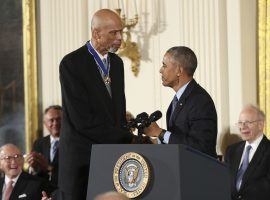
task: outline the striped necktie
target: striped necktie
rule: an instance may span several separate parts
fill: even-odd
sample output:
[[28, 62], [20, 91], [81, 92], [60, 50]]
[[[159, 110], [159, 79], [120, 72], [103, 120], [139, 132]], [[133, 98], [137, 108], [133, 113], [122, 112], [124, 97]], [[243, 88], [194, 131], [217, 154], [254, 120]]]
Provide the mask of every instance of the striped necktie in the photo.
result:
[[58, 140], [54, 140], [52, 143], [51, 150], [51, 157], [50, 158], [51, 162], [52, 162], [56, 154], [58, 148], [59, 142]]
[[245, 149], [245, 150], [242, 163], [237, 173], [237, 176], [236, 187], [239, 192], [242, 183], [242, 179], [245, 172], [248, 167], [249, 163], [249, 154], [251, 149], [251, 145], [248, 145]]
[[7, 185], [5, 191], [5, 195], [4, 200], [9, 200], [13, 189], [13, 183], [15, 183], [11, 180], [10, 180]]

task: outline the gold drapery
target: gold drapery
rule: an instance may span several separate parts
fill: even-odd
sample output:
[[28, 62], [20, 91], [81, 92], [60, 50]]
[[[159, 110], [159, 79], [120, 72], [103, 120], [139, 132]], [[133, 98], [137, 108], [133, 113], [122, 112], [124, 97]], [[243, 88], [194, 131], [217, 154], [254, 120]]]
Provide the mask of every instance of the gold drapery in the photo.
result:
[[265, 132], [269, 139], [270, 137], [270, 0], [258, 0], [258, 49], [259, 47], [258, 54], [258, 79], [259, 101], [259, 105], [261, 109], [265, 112], [266, 116]]
[[25, 112], [25, 132], [26, 152], [29, 152], [31, 149], [33, 141], [37, 138], [38, 132], [38, 99], [37, 72], [36, 49], [36, 32], [35, 9], [35, 0], [22, 0], [23, 18], [23, 42], [24, 74], [24, 78]]

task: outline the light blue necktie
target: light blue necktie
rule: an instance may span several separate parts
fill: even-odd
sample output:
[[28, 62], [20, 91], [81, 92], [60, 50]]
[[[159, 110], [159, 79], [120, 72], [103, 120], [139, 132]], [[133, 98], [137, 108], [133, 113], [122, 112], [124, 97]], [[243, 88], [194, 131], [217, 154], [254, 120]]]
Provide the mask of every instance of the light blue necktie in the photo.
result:
[[170, 115], [169, 124], [170, 127], [172, 124], [172, 119], [173, 113], [176, 107], [178, 100], [177, 96], [175, 95], [172, 101], [172, 107]]
[[249, 163], [249, 157], [250, 149], [252, 148], [251, 145], [248, 145], [245, 150], [245, 151], [242, 163], [237, 173], [237, 177], [236, 186], [237, 191], [239, 191], [242, 183], [242, 179], [245, 172], [248, 167]]
[[52, 162], [56, 154], [58, 148], [59, 142], [58, 140], [54, 140], [51, 145], [50, 154], [50, 158], [51, 162]]

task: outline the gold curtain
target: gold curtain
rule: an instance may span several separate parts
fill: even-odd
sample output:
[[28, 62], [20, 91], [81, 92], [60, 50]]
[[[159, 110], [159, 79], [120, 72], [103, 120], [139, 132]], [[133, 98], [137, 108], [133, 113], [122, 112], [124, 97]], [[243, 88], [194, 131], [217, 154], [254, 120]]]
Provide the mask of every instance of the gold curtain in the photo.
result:
[[259, 101], [259, 105], [261, 109], [265, 112], [266, 116], [266, 121], [265, 132], [269, 139], [270, 137], [270, 0], [258, 0], [258, 49], [259, 47], [258, 54], [258, 79]]
[[23, 39], [24, 71], [24, 84], [25, 106], [25, 132], [26, 152], [28, 153], [32, 148], [33, 141], [38, 137], [38, 98], [37, 63], [36, 56], [37, 58], [36, 49], [36, 21], [35, 14], [36, 8], [35, 6], [36, 0], [22, 0], [23, 18]]

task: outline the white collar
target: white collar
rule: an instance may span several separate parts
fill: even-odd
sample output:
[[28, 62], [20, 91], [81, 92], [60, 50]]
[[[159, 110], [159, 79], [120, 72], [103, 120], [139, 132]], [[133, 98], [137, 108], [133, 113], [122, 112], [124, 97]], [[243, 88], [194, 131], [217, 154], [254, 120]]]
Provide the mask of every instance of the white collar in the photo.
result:
[[252, 149], [256, 150], [263, 138], [263, 134], [260, 136], [252, 142], [250, 144], [247, 140], [246, 142], [245, 145], [245, 149], [249, 144], [252, 148]]
[[176, 94], [177, 99], [179, 100], [182, 95], [184, 92], [186, 88], [187, 87], [191, 80], [188, 82], [179, 89]]
[[54, 141], [59, 141], [60, 138], [58, 137], [54, 137], [50, 135], [50, 141], [51, 145]]
[[99, 53], [94, 47], [92, 44], [91, 40], [89, 41], [91, 45], [102, 61], [105, 57], [106, 60], [108, 56], [108, 53], [104, 55], [104, 56]]
[[14, 186], [16, 183], [18, 179], [21, 174], [21, 173], [16, 177], [11, 179], [5, 175], [5, 185], [7, 185], [12, 179], [13, 183], [12, 185]]

